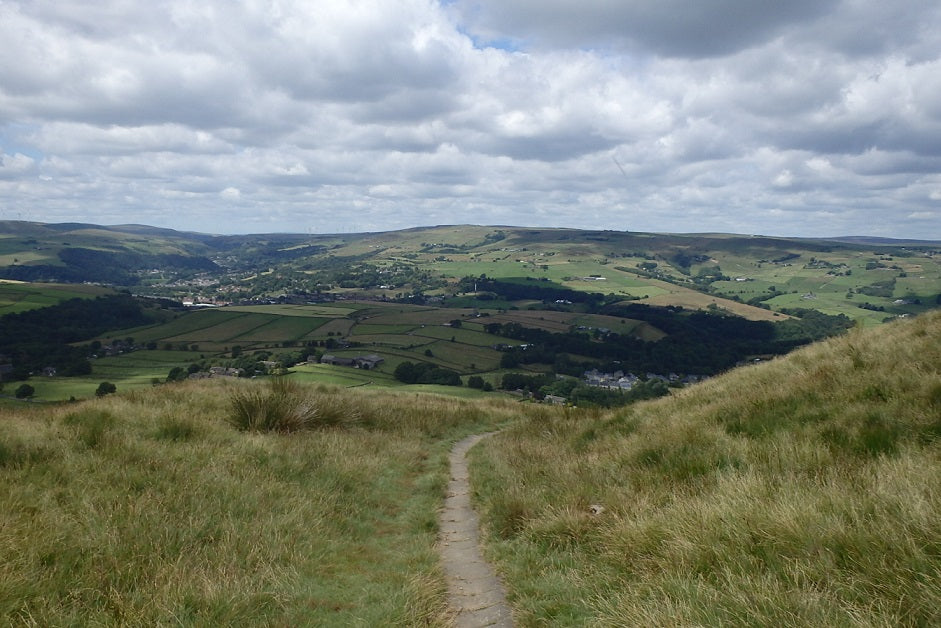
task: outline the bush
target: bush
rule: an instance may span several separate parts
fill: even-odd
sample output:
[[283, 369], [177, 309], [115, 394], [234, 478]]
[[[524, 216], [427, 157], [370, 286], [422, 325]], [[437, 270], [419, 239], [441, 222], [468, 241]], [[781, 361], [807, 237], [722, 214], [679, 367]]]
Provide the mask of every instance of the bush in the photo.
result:
[[116, 385], [112, 383], [108, 382], [101, 382], [97, 388], [95, 393], [97, 397], [102, 397], [116, 392]]
[[22, 384], [16, 389], [15, 394], [16, 399], [25, 399], [33, 397], [35, 393], [35, 388], [28, 384]]
[[359, 420], [359, 414], [340, 399], [335, 399], [325, 396], [317, 397], [311, 396], [299, 383], [280, 377], [272, 378], [265, 389], [254, 388], [235, 393], [230, 400], [231, 410], [229, 422], [240, 430], [259, 432], [291, 432], [307, 429], [352, 424]]
[[394, 371], [394, 376], [397, 380], [407, 384], [434, 384], [454, 386], [461, 386], [462, 382], [458, 373], [449, 369], [444, 369], [428, 363], [414, 363], [407, 361], [399, 364]]

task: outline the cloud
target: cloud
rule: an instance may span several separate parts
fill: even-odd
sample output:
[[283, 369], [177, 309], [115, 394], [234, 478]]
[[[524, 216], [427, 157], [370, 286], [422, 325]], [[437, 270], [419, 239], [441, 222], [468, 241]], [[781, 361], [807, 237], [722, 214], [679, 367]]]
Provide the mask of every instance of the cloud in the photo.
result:
[[666, 56], [693, 57], [725, 55], [767, 41], [789, 26], [824, 14], [836, 4], [835, 0], [796, 0], [789, 2], [770, 0], [716, 0], [709, 2], [689, 2], [685, 0], [587, 0], [575, 3], [564, 0], [470, 0], [457, 3], [462, 16], [472, 28], [490, 39], [520, 39], [526, 42], [549, 47], [563, 46], [584, 48], [611, 47], [647, 51]]
[[130, 222], [208, 231], [393, 229], [423, 224], [466, 222], [681, 231], [735, 231], [807, 236], [855, 233], [941, 238], [937, 217], [941, 173], [941, 7], [927, 0], [891, 4], [874, 0], [720, 0], [708, 3], [596, 0], [574, 3], [561, 0], [400, 0], [352, 0], [318, 3], [289, 0], [114, 2], [91, 5], [68, 0], [48, 4], [10, 0], [0, 3], [0, 56], [16, 63], [0, 63], [0, 211], [27, 211], [37, 219]]
[[35, 176], [36, 166], [35, 160], [28, 156], [18, 153], [10, 155], [0, 152], [0, 179], [18, 179], [26, 175], [31, 175]]

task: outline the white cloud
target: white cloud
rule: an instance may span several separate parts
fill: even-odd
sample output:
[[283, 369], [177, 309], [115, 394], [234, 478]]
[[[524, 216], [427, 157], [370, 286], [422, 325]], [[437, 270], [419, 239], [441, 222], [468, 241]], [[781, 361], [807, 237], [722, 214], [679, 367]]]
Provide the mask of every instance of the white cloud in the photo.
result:
[[0, 208], [23, 207], [37, 219], [137, 222], [208, 231], [391, 229], [431, 223], [506, 223], [681, 231], [735, 231], [789, 235], [860, 233], [941, 238], [941, 226], [922, 216], [936, 216], [941, 156], [941, 8], [928, 0], [897, 4], [865, 0], [714, 2], [586, 0], [457, 0], [443, 5], [431, 0], [340, 0], [318, 3], [290, 0], [114, 2], [90, 5], [72, 1], [44, 3], [0, 2], [0, 57], [16, 63], [0, 63]]

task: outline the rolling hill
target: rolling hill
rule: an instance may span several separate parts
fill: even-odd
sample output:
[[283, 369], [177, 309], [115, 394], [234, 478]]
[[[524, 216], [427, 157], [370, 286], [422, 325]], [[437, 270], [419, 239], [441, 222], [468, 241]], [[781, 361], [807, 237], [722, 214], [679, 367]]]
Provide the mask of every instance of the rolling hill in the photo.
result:
[[139, 293], [220, 303], [277, 298], [347, 298], [425, 301], [430, 298], [465, 307], [502, 301], [500, 295], [482, 295], [458, 288], [461, 278], [486, 277], [499, 280], [545, 282], [559, 288], [661, 306], [676, 305], [688, 308], [718, 308], [755, 320], [768, 320], [790, 308], [809, 308], [873, 324], [896, 315], [917, 313], [937, 306], [941, 287], [941, 243], [858, 238], [820, 240], [715, 234], [665, 234], [510, 227], [458, 226], [425, 227], [385, 233], [337, 234], [276, 234], [216, 236], [133, 225], [44, 224], [7, 221], [0, 223], [0, 278], [34, 281], [98, 282], [128, 287]]

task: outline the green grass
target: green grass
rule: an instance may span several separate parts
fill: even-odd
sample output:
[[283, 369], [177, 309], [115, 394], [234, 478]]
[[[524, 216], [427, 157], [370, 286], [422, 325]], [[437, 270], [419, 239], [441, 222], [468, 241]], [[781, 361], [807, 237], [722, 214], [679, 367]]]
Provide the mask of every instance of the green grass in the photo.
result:
[[7, 625], [450, 625], [443, 579], [436, 552], [437, 515], [448, 479], [446, 455], [452, 441], [466, 433], [486, 430], [520, 413], [515, 404], [470, 402], [427, 395], [343, 391], [328, 387], [304, 387], [311, 400], [358, 414], [357, 426], [282, 434], [241, 432], [228, 423], [233, 397], [264, 389], [249, 382], [198, 382], [171, 386], [76, 404], [4, 412], [0, 451], [0, 622]]
[[[575, 410], [523, 420], [472, 453], [472, 471], [494, 557], [503, 573], [520, 625], [937, 625], [941, 619], [941, 395], [941, 312], [887, 326], [853, 333], [767, 363], [738, 370], [662, 399], [608, 414]], [[593, 515], [592, 504], [605, 509]]]

